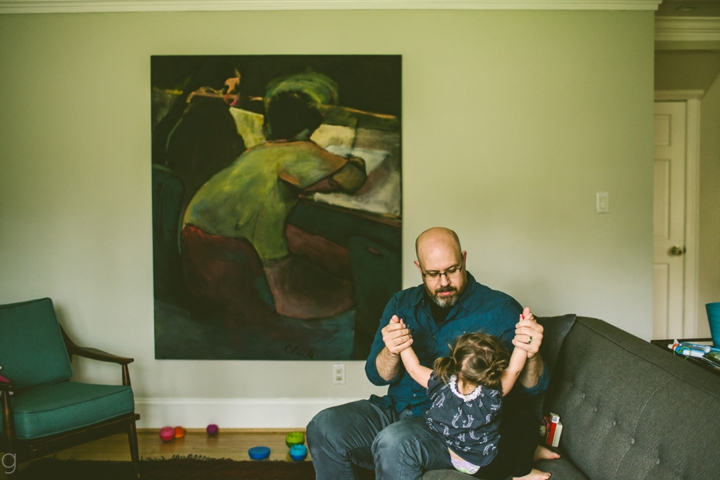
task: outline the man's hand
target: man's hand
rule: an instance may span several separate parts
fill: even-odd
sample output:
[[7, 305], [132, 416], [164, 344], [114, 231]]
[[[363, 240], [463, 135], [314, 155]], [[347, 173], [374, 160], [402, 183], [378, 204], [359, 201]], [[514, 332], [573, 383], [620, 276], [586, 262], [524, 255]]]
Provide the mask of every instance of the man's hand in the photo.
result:
[[398, 317], [394, 315], [388, 324], [381, 331], [385, 347], [381, 350], [376, 359], [376, 364], [379, 375], [384, 379], [389, 381], [395, 378], [400, 371], [401, 360], [399, 354], [412, 344], [412, 339], [409, 331]]
[[412, 344], [412, 338], [409, 329], [407, 329], [403, 322], [397, 315], [393, 315], [389, 323], [381, 331], [384, 343], [389, 353], [395, 356], [399, 355], [402, 351]]
[[532, 359], [539, 351], [543, 338], [543, 334], [544, 328], [536, 321], [529, 308], [526, 307], [523, 312], [518, 323], [516, 325], [515, 336], [512, 342], [514, 346], [527, 352], [528, 359]]
[[539, 352], [540, 347], [542, 343], [544, 328], [536, 321], [529, 308], [525, 307], [519, 321], [516, 325], [515, 336], [512, 341], [513, 345], [517, 348], [524, 350], [527, 354], [527, 362], [518, 379], [518, 380], [524, 387], [529, 388], [535, 387], [538, 383], [543, 372], [544, 367], [544, 363]]

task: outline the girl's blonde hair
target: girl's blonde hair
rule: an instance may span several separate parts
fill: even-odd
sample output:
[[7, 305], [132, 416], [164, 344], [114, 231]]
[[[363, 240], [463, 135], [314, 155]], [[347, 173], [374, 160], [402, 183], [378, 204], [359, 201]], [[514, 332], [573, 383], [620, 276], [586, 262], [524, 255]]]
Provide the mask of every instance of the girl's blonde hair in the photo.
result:
[[433, 368], [437, 376], [447, 383], [451, 375], [456, 375], [472, 385], [483, 385], [496, 390], [501, 390], [501, 374], [508, 367], [509, 351], [497, 337], [480, 332], [461, 334], [450, 347], [451, 351], [449, 356], [436, 359]]

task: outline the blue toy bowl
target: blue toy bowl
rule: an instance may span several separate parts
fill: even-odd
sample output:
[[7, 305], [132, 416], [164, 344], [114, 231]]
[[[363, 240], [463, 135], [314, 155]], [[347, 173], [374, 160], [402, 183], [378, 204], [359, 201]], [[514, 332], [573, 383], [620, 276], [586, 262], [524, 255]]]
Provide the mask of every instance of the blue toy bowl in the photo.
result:
[[270, 453], [270, 448], [263, 446], [256, 446], [258, 447], [253, 447], [248, 450], [248, 453], [251, 459], [256, 460], [263, 460], [268, 458]]
[[720, 302], [714, 302], [712, 303], [707, 303], [706, 308], [710, 329], [714, 347], [720, 348]]
[[293, 445], [290, 449], [289, 454], [291, 458], [295, 461], [304, 461], [307, 456], [308, 451], [306, 446], [302, 444]]

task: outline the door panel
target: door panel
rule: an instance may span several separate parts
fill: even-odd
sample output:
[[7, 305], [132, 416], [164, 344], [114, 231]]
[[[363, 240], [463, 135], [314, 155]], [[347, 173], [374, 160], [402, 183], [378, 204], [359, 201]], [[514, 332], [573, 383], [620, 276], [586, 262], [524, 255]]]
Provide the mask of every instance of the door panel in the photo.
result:
[[685, 217], [686, 122], [686, 102], [655, 102], [654, 212], [653, 323], [653, 338], [679, 338], [683, 336], [684, 312], [684, 279]]

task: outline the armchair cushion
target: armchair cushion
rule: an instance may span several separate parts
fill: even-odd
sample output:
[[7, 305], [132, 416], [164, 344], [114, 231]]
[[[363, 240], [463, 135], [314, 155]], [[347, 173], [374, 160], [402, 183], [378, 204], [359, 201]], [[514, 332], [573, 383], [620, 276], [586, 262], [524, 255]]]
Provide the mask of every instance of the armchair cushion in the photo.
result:
[[12, 381], [14, 388], [18, 390], [68, 380], [72, 375], [71, 365], [56, 316], [51, 299], [44, 298], [31, 301], [0, 306], [0, 364], [3, 368], [2, 373]]
[[56, 434], [93, 424], [134, 411], [134, 400], [131, 386], [101, 385], [72, 382], [63, 382], [37, 387], [18, 392], [10, 399], [13, 407], [16, 433], [18, 439], [33, 439]]

